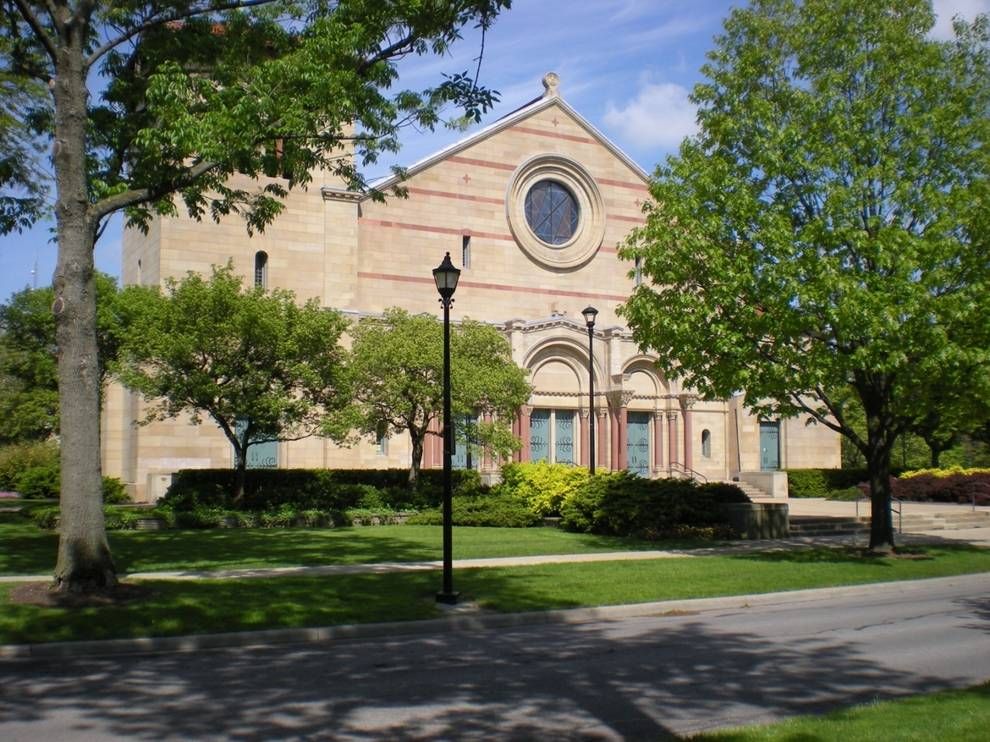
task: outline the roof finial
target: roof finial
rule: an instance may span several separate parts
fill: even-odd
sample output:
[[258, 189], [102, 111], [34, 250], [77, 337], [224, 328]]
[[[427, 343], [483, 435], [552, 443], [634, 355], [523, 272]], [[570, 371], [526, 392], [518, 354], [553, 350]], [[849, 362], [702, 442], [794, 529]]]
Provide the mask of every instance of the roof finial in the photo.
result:
[[552, 71], [545, 74], [542, 80], [543, 85], [545, 89], [544, 98], [557, 97], [560, 95], [559, 90], [560, 78], [558, 74]]

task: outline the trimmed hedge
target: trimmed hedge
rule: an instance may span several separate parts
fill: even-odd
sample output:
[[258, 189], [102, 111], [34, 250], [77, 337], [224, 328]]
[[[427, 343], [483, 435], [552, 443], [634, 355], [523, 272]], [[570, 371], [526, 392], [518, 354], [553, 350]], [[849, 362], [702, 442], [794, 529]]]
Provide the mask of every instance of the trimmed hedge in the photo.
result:
[[868, 472], [864, 469], [790, 469], [786, 470], [788, 477], [788, 495], [792, 498], [827, 498], [831, 492], [837, 490], [846, 490], [868, 480]]
[[731, 530], [722, 505], [730, 503], [749, 503], [749, 498], [735, 485], [720, 483], [701, 485], [686, 479], [643, 479], [624, 471], [588, 477], [585, 482], [561, 507], [561, 526], [567, 530], [607, 535], [632, 536], [649, 539], [683, 535], [686, 531], [728, 536]]
[[[370, 470], [251, 469], [246, 472], [244, 496], [236, 509], [255, 512], [276, 510], [285, 505], [301, 510], [320, 510], [326, 512], [338, 512], [357, 507], [404, 509], [417, 509], [438, 506], [442, 498], [442, 470], [422, 470], [417, 488], [413, 490], [407, 488], [408, 469]], [[186, 469], [176, 474], [160, 504], [177, 511], [190, 511], [198, 505], [231, 509], [237, 473], [231, 469]], [[454, 470], [452, 480], [455, 495], [472, 495], [482, 491], [480, 475], [474, 470]]]
[[[493, 494], [470, 497], [454, 498], [452, 502], [452, 524], [457, 526], [521, 528], [539, 525], [542, 521], [520, 497], [509, 494]], [[412, 516], [406, 521], [410, 524], [423, 525], [442, 525], [442, 512], [438, 509], [431, 509]]]

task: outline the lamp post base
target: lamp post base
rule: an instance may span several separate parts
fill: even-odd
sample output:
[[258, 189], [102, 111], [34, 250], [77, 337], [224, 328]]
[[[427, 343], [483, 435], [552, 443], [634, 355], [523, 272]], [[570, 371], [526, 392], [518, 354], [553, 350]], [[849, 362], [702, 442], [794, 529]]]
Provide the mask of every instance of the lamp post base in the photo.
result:
[[460, 593], [458, 592], [441, 592], [436, 593], [436, 602], [449, 605], [457, 604]]

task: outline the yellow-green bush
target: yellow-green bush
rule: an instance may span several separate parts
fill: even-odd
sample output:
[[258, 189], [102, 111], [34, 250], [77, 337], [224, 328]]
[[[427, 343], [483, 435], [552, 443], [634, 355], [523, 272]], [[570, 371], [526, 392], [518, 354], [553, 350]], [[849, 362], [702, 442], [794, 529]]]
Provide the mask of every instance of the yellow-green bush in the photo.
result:
[[540, 516], [557, 515], [564, 501], [572, 496], [575, 492], [588, 478], [588, 472], [584, 468], [563, 464], [551, 464], [544, 462], [506, 464], [502, 469], [503, 486], [517, 496], [523, 499], [534, 513]]
[[938, 478], [945, 478], [957, 475], [970, 476], [984, 474], [990, 474], [990, 468], [966, 468], [956, 465], [950, 467], [935, 469], [922, 469], [903, 472], [899, 477], [901, 479], [907, 479], [922, 476], [930, 476]]

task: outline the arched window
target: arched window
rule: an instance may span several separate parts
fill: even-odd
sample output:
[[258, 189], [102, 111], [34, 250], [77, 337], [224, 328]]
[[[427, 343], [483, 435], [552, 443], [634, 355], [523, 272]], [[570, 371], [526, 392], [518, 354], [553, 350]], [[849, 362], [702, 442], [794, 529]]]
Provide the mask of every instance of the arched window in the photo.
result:
[[711, 458], [711, 435], [710, 430], [706, 429], [701, 432], [701, 442], [702, 456], [706, 458]]
[[255, 287], [267, 288], [268, 274], [267, 276], [268, 258], [267, 252], [259, 251], [255, 255], [254, 278], [254, 283]]

